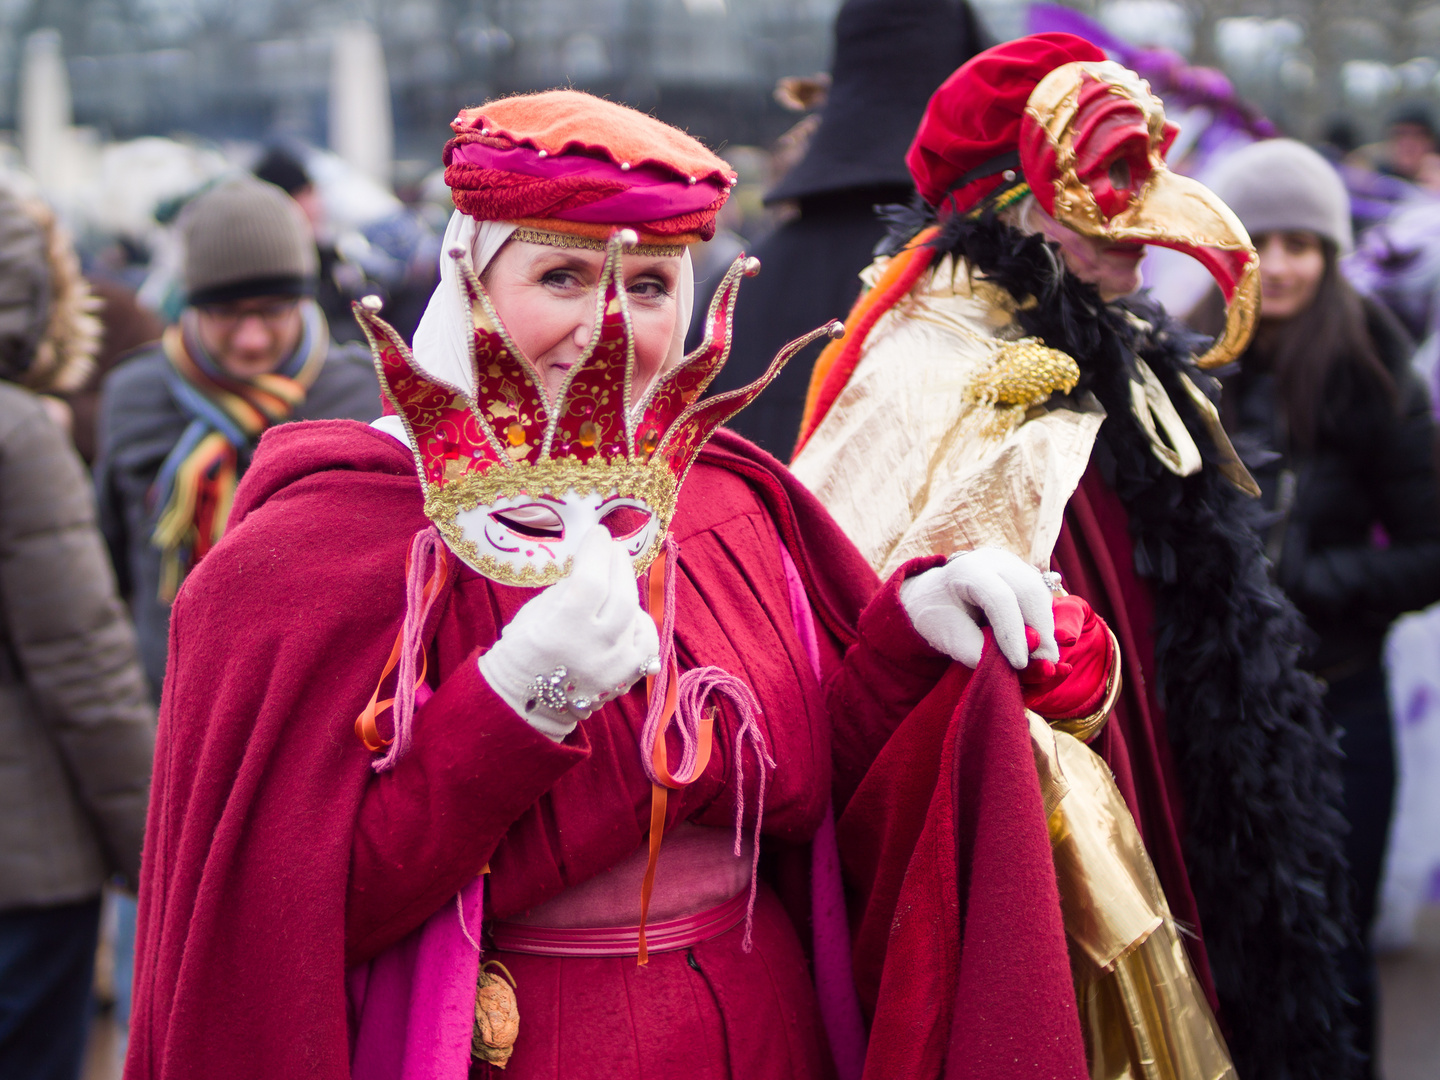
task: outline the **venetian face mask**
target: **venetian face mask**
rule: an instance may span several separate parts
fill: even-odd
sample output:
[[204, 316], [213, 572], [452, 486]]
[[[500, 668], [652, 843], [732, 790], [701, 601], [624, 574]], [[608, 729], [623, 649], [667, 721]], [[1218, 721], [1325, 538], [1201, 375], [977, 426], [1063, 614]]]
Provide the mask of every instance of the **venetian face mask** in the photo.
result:
[[457, 556], [480, 573], [509, 586], [549, 586], [569, 573], [575, 549], [592, 528], [603, 527], [626, 546], [638, 575], [660, 553], [686, 472], [713, 431], [757, 396], [796, 351], [840, 325], [834, 323], [785, 346], [761, 378], [743, 389], [699, 399], [728, 356], [730, 327], [740, 278], [759, 269], [757, 261], [738, 258], [716, 291], [707, 316], [705, 343], [652, 385], [632, 408], [636, 350], [620, 271], [620, 254], [637, 243], [635, 233], [622, 229], [607, 243], [590, 343], [551, 401], [538, 372], [515, 346], [478, 279], [465, 262], [460, 282], [474, 327], [472, 394], [442, 382], [419, 367], [398, 335], [372, 310], [357, 304], [357, 315], [370, 338], [384, 395], [405, 426], [425, 495], [425, 512]]
[[1041, 205], [1058, 221], [1082, 235], [1116, 243], [1153, 244], [1181, 251], [1200, 261], [1214, 277], [1227, 301], [1227, 329], [1198, 363], [1202, 368], [1222, 365], [1240, 354], [1253, 332], [1258, 306], [1258, 258], [1241, 223], [1222, 201], [1198, 182], [1170, 171], [1164, 159], [1178, 130], [1165, 119], [1163, 105], [1136, 74], [1114, 62], [1072, 62], [1050, 72], [1030, 95], [1021, 129], [1020, 156], [1026, 180]]
[[542, 495], [534, 498], [527, 494], [498, 498], [492, 503], [457, 512], [455, 523], [466, 543], [487, 560], [500, 564], [507, 577], [526, 577], [527, 567], [543, 573], [545, 566], [563, 566], [568, 564], [583, 537], [595, 528], [605, 528], [617, 542], [624, 544], [633, 563], [656, 544], [661, 519], [644, 499], [596, 492], [581, 494], [570, 488], [561, 496]]

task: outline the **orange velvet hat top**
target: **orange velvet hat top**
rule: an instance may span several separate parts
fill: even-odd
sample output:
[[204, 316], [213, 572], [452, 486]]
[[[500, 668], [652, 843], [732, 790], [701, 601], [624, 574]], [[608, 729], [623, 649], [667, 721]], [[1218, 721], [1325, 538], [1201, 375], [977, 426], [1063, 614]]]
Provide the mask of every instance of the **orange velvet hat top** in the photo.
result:
[[457, 209], [477, 219], [500, 221], [603, 239], [617, 226], [635, 228], [643, 242], [682, 243], [711, 238], [715, 230], [715, 218], [736, 179], [728, 164], [686, 133], [636, 110], [575, 90], [555, 90], [500, 99], [476, 108], [462, 110], [451, 125], [456, 134], [444, 150], [445, 177]]

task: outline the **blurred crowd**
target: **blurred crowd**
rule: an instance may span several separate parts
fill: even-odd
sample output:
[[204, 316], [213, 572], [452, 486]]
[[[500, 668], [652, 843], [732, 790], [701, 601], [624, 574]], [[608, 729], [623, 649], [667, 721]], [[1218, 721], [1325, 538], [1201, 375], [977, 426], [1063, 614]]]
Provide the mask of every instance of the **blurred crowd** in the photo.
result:
[[[221, 537], [233, 492], [263, 431], [288, 420], [380, 415], [377, 384], [351, 302], [378, 295], [392, 324], [409, 339], [434, 288], [450, 197], [437, 174], [392, 195], [313, 146], [253, 146], [246, 161], [209, 156], [183, 191], [150, 201], [146, 229], [105, 233], [77, 222], [78, 249], [33, 184], [16, 175], [0, 194], [0, 731], [0, 1076], [76, 1077], [94, 1004], [95, 961], [105, 899], [104, 991], [124, 1023], [128, 944], [172, 597], [187, 573]], [[1171, 161], [1210, 184], [1235, 211], [1259, 249], [1262, 304], [1256, 339], [1224, 377], [1223, 419], [1242, 458], [1260, 482], [1271, 522], [1265, 541], [1277, 579], [1308, 618], [1315, 637], [1309, 666], [1328, 683], [1327, 707], [1342, 733], [1356, 908], [1372, 946], [1353, 950], [1348, 974], [1362, 1031], [1374, 1027], [1373, 947], [1404, 946], [1423, 903], [1440, 901], [1440, 663], [1440, 569], [1435, 420], [1440, 413], [1440, 128], [1425, 105], [1397, 107], [1380, 142], [1360, 146], [1341, 122], [1314, 148], [1280, 137], [1266, 122], [1175, 58], [1149, 71], [1128, 55], [1178, 115], [1199, 93], [1224, 103]], [[988, 39], [974, 18], [947, 28], [958, 40], [919, 52], [843, 8], [831, 73], [784, 80], [776, 93], [797, 122], [773, 147], [727, 150], [742, 179], [713, 239], [697, 254], [694, 341], [710, 289], [741, 250], [757, 253], [766, 269], [738, 309], [734, 356], [718, 388], [750, 382], [784, 341], [848, 310], [885, 226], [876, 209], [912, 198], [903, 155], [926, 99], [952, 67], [913, 58], [971, 53]], [[814, 353], [804, 356], [738, 421], [741, 432], [783, 459], [793, 446]], [[1198, 331], [1216, 333], [1221, 306], [1174, 260], [1152, 258], [1147, 283]], [[151, 161], [197, 160], [177, 143], [143, 139]], [[843, 132], [879, 132], [860, 154]]]

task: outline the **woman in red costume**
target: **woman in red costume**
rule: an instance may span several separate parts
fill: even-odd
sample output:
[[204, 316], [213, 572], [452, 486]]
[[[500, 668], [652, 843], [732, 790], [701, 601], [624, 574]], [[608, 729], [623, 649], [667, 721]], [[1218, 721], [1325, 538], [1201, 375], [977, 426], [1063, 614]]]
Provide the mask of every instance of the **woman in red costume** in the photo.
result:
[[[188, 579], [175, 604], [142, 885], [136, 995], [127, 1077], [461, 1077], [465, 1076], [759, 1078], [856, 1077], [865, 1046], [852, 986], [830, 804], [851, 791], [895, 726], [960, 656], [1020, 701], [1013, 668], [1025, 668], [1029, 695], [1059, 714], [1092, 712], [1114, 666], [1103, 625], [1071, 603], [1059, 661], [1049, 592], [1036, 570], [998, 553], [914, 560], [882, 586], [822, 508], [772, 459], [718, 427], [774, 377], [790, 348], [758, 383], [728, 395], [701, 396], [724, 359], [737, 282], [752, 265], [736, 262], [710, 309], [706, 345], [680, 356], [692, 285], [685, 245], [708, 236], [733, 179], [727, 165], [684, 134], [627, 108], [559, 90], [463, 111], [444, 159], [458, 210], [447, 233], [441, 284], [409, 350], [369, 308], [358, 312], [374, 346], [388, 413], [371, 427], [343, 420], [289, 425], [267, 434], [238, 494], [227, 536]], [[1049, 843], [1042, 826], [1015, 855], [1048, 867]], [[1016, 798], [1040, 799], [1033, 772], [1016, 774]], [[1064, 678], [1082, 652], [1088, 680]]]

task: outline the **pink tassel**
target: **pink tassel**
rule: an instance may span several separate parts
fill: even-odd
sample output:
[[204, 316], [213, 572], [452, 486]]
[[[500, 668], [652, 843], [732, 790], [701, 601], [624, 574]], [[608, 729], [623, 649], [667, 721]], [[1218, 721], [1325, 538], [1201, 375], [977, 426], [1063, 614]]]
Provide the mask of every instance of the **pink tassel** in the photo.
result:
[[[652, 785], [662, 783], [647, 749], [655, 745], [667, 692], [671, 665], [674, 655], [674, 634], [676, 563], [679, 551], [679, 544], [667, 535], [661, 557], [666, 558], [664, 607], [660, 636], [660, 672], [655, 678], [640, 739], [642, 766]], [[686, 784], [695, 778], [690, 774], [694, 767], [698, 750], [698, 733], [693, 731], [688, 733], [683, 725], [680, 730], [683, 747], [680, 767], [672, 773], [676, 780]], [[649, 578], [641, 578], [640, 585], [645, 588]]]
[[736, 790], [734, 855], [742, 855], [744, 800], [744, 749], [747, 741], [756, 757], [758, 769], [757, 813], [754, 831], [751, 884], [742, 949], [748, 953], [752, 947], [753, 915], [757, 894], [761, 831], [767, 782], [767, 768], [774, 770], [777, 764], [769, 754], [758, 723], [762, 711], [751, 690], [744, 681], [716, 666], [688, 670], [680, 677], [676, 712], [682, 734], [688, 730], [697, 732], [707, 698], [714, 692], [728, 698], [739, 720], [734, 742]]
[[[707, 699], [714, 693], [728, 697], [739, 719], [735, 740], [736, 770], [736, 832], [734, 852], [738, 858], [743, 850], [744, 787], [743, 752], [748, 741], [759, 765], [757, 816], [754, 831], [751, 883], [743, 948], [748, 953], [752, 947], [753, 912], [758, 888], [759, 843], [767, 782], [766, 768], [775, 769], [777, 764], [769, 754], [758, 721], [763, 712], [747, 684], [739, 678], [714, 666], [689, 670], [681, 674], [677, 688], [677, 705], [672, 722], [676, 727], [683, 747], [678, 768], [671, 769], [674, 780], [686, 785], [696, 779], [700, 725]], [[661, 733], [659, 729], [675, 646], [674, 641], [676, 561], [680, 549], [674, 540], [666, 537], [664, 556], [666, 560], [664, 611], [661, 632], [661, 671], [655, 682], [640, 740], [641, 748], [653, 747]], [[653, 784], [662, 783], [649, 753], [642, 748], [641, 759], [645, 773]]]
[[417, 671], [419, 651], [425, 646], [420, 637], [439, 590], [427, 595], [424, 585], [444, 557], [444, 543], [437, 529], [432, 525], [413, 537], [410, 549], [406, 585], [406, 609], [402, 632], [402, 643], [392, 715], [394, 730], [393, 739], [386, 754], [371, 764], [376, 773], [390, 770], [408, 750], [411, 743], [414, 712], [420, 689]]

